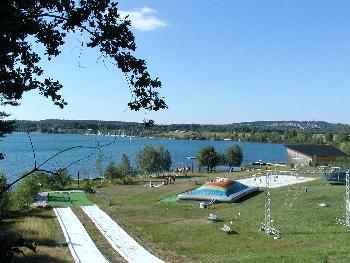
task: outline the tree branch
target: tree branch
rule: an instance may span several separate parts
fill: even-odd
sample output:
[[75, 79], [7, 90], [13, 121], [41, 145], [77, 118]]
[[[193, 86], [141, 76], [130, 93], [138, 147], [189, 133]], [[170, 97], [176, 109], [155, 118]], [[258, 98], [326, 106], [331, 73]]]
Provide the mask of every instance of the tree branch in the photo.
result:
[[[62, 20], [67, 21], [69, 21], [68, 18], [60, 16], [47, 13], [44, 13], [38, 16], [39, 17], [49, 17]], [[87, 32], [96, 37], [97, 36], [98, 36], [97, 34], [86, 27], [82, 25], [74, 25], [77, 27], [83, 29]]]
[[37, 166], [37, 163], [35, 150], [33, 145], [31, 137], [29, 132], [27, 130], [27, 135], [29, 139], [31, 147], [33, 153], [34, 163], [34, 168], [38, 167]]
[[[99, 149], [110, 146], [110, 145], [115, 144], [116, 140], [116, 136], [112, 142], [111, 142], [100, 145], [99, 142], [97, 146], [84, 146], [82, 145], [69, 147], [62, 150], [54, 154], [37, 166], [35, 160], [35, 164], [33, 168], [29, 171], [9, 184], [8, 183], [4, 189], [0, 189], [0, 193], [7, 191], [14, 185], [28, 176], [36, 172], [44, 172], [49, 173], [57, 176], [57, 172], [44, 169], [42, 167], [47, 163], [61, 154], [75, 149]], [[78, 163], [83, 160], [90, 158], [91, 156], [95, 154], [96, 153], [90, 153], [84, 157], [74, 161], [70, 163], [65, 167], [62, 169], [66, 169], [77, 163]], [[32, 142], [31, 141], [32, 149], [34, 149]], [[35, 150], [34, 153], [35, 155]]]

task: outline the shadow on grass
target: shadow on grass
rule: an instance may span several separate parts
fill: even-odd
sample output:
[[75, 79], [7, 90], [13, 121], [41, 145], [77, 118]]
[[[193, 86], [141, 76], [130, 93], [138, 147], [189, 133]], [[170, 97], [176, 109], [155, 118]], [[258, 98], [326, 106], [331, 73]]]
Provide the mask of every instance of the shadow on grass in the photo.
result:
[[234, 230], [231, 230], [231, 232], [225, 234], [230, 235], [237, 235], [240, 233]]
[[299, 232], [293, 231], [285, 231], [284, 230], [283, 235], [294, 235], [292, 236], [301, 235], [309, 235], [322, 234], [327, 235], [332, 234], [332, 235], [336, 234], [347, 235], [349, 234], [345, 231], [338, 230], [336, 231], [316, 231], [297, 231]]
[[[7, 233], [1, 233], [0, 238], [0, 263], [25, 262], [39, 262], [37, 263], [46, 262], [59, 263], [67, 261], [63, 261], [58, 257], [53, 257], [49, 255], [38, 254], [38, 246], [59, 247], [63, 247], [68, 245], [66, 244], [58, 244], [54, 240], [44, 239], [38, 239], [40, 240], [33, 239], [29, 239], [21, 237], [20, 234], [16, 233], [9, 232]], [[27, 252], [31, 250], [31, 252]]]
[[68, 245], [66, 241], [58, 242], [54, 240], [50, 239], [36, 239], [37, 244], [41, 246], [54, 247], [67, 247]]
[[[22, 263], [66, 263], [68, 262], [57, 257], [54, 257], [49, 255], [45, 255], [31, 254], [33, 255], [19, 256], [14, 257], [13, 261], [11, 262]], [[2, 260], [1, 262], [3, 262]], [[4, 262], [6, 262], [5, 260]]]
[[[3, 248], [12, 244], [18, 244], [19, 240], [21, 240], [20, 243], [26, 243], [26, 244], [35, 242], [36, 244], [40, 246], [55, 247], [66, 247], [68, 246], [66, 242], [65, 241], [61, 242], [57, 242], [56, 240], [44, 238], [31, 238], [23, 237], [20, 233], [14, 232], [13, 230], [11, 231], [4, 232], [0, 234], [0, 249], [4, 249]], [[34, 236], [39, 232], [35, 231], [26, 231], [25, 235], [30, 236]]]
[[21, 210], [13, 211], [9, 213], [8, 218], [11, 219], [22, 219], [28, 217], [34, 217], [38, 218], [47, 219], [55, 218], [56, 217], [52, 214], [48, 214], [48, 212], [52, 209], [50, 208], [33, 208], [35, 209]]
[[238, 200], [237, 200], [233, 203], [241, 203], [247, 200], [260, 194], [264, 192], [265, 191], [256, 191], [244, 196]]

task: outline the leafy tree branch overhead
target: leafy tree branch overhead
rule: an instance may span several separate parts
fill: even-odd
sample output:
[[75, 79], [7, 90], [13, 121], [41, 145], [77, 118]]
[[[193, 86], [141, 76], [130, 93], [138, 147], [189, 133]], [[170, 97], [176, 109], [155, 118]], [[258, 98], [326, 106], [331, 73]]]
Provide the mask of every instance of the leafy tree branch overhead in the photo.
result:
[[120, 14], [117, 2], [109, 0], [1, 0], [0, 4], [0, 103], [4, 105], [18, 105], [24, 93], [35, 89], [42, 95], [52, 100], [55, 105], [63, 108], [67, 103], [60, 93], [63, 86], [59, 81], [52, 78], [38, 65], [42, 58], [33, 48], [34, 42], [42, 44], [45, 48], [45, 56], [50, 60], [59, 55], [62, 47], [65, 43], [67, 34], [84, 32], [88, 36], [88, 40], [82, 43], [83, 48], [97, 48], [102, 56], [112, 60], [116, 66], [126, 75], [132, 96], [127, 106], [132, 110], [137, 111], [142, 109], [155, 111], [167, 108], [165, 101], [159, 94], [159, 90], [162, 86], [160, 80], [151, 76], [147, 69], [145, 60], [136, 58], [134, 54], [136, 47], [134, 36], [130, 29], [132, 24], [128, 18]]

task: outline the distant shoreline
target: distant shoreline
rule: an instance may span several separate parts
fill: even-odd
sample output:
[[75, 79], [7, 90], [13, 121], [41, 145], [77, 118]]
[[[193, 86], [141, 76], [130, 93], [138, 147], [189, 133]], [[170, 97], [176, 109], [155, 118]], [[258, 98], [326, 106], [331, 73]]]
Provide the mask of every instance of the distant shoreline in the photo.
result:
[[78, 120], [51, 120], [33, 121], [17, 120], [15, 126], [15, 130], [25, 132], [36, 132], [60, 134], [76, 134], [115, 135], [127, 137], [158, 138], [194, 140], [211, 140], [218, 141], [222, 140], [242, 142], [274, 143], [285, 144], [299, 143], [322, 144], [330, 144], [337, 145], [340, 141], [334, 135], [350, 134], [350, 125], [346, 124], [335, 124], [322, 121], [267, 121], [247, 122], [215, 125], [215, 124], [206, 125], [196, 124], [175, 124], [147, 126], [142, 123], [114, 121]]

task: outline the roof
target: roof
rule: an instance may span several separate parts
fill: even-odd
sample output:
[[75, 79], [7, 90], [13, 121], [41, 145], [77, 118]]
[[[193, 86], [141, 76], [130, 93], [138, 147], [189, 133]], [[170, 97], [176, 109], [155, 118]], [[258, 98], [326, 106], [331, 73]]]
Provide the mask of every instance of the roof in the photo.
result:
[[311, 157], [315, 155], [317, 156], [326, 157], [332, 156], [333, 157], [339, 157], [348, 156], [345, 153], [333, 146], [327, 145], [323, 145], [303, 144], [293, 144], [289, 145], [285, 145], [286, 147], [287, 148], [298, 152]]

